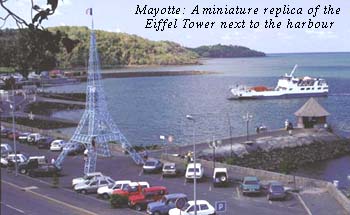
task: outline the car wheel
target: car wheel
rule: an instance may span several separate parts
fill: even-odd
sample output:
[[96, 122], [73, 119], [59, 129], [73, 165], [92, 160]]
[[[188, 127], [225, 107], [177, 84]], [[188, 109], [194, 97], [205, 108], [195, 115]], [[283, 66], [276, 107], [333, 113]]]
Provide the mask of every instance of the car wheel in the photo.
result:
[[109, 195], [106, 193], [105, 193], [102, 195], [104, 199], [109, 199]]
[[27, 173], [26, 169], [21, 169], [20, 172], [22, 174], [26, 174]]
[[141, 205], [137, 204], [134, 206], [135, 210], [139, 211], [143, 210], [142, 209]]
[[84, 189], [80, 191], [80, 193], [86, 195], [87, 194], [87, 190]]
[[158, 211], [156, 211], [152, 214], [155, 215], [160, 215], [162, 214]]

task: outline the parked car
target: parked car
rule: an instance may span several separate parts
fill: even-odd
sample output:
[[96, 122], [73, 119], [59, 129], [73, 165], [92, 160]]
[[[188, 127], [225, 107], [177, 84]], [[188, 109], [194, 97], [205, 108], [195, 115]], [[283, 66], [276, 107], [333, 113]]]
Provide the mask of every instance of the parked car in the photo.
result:
[[168, 194], [167, 188], [163, 186], [155, 186], [148, 188], [144, 188], [141, 193], [139, 193], [135, 195], [129, 196], [128, 206], [138, 211], [140, 211], [146, 209], [148, 203], [157, 201], [163, 198], [164, 195]]
[[7, 138], [12, 140], [13, 138], [18, 139], [18, 136], [21, 134], [19, 133], [21, 132], [17, 131], [12, 132], [12, 129], [9, 133], [8, 131]]
[[200, 179], [199, 180], [203, 178], [204, 173], [204, 169], [201, 164], [202, 163], [196, 163], [196, 167], [195, 169], [194, 163], [189, 163], [187, 166], [186, 172], [185, 175], [186, 181], [193, 180], [195, 176], [194, 177], [195, 170], [196, 172], [196, 179]]
[[75, 185], [74, 188], [75, 191], [79, 193], [85, 194], [92, 193], [96, 193], [98, 189], [99, 188], [105, 186], [111, 185], [115, 183], [115, 181], [109, 177], [98, 177], [94, 179], [84, 183], [80, 183]]
[[[197, 214], [200, 215], [215, 215], [216, 213], [215, 209], [208, 201], [204, 200], [197, 200], [196, 203]], [[188, 201], [182, 209], [174, 208], [170, 210], [169, 211], [169, 215], [180, 215], [178, 214], [185, 215], [193, 215], [194, 213], [195, 208], [194, 201]]]
[[99, 197], [103, 197], [104, 199], [108, 199], [114, 190], [121, 190], [127, 187], [131, 182], [130, 180], [123, 180], [119, 181], [115, 181], [115, 183], [107, 186], [101, 187], [97, 190], [97, 193]]
[[227, 168], [215, 168], [213, 174], [213, 185], [214, 187], [219, 186], [227, 186], [228, 184], [228, 177]]
[[37, 147], [40, 149], [49, 149], [51, 145], [51, 143], [54, 139], [51, 137], [41, 137], [37, 142]]
[[121, 190], [114, 190], [112, 193], [112, 195], [116, 195], [127, 196], [127, 197], [141, 193], [143, 188], [151, 187], [150, 186], [148, 182], [131, 182], [128, 186]]
[[7, 138], [8, 134], [12, 131], [10, 129], [4, 128], [0, 130], [2, 131], [0, 133], [1, 133], [0, 137], [1, 135], [1, 138]]
[[162, 170], [163, 164], [162, 162], [156, 159], [152, 159], [148, 160], [144, 163], [143, 168], [143, 172], [146, 173], [151, 173], [160, 172]]
[[250, 194], [260, 194], [261, 190], [261, 186], [258, 178], [254, 176], [246, 176], [248, 177], [244, 177], [243, 181], [240, 185], [241, 190], [243, 195]]
[[1, 158], [1, 167], [4, 168], [2, 167], [7, 167], [8, 166], [8, 162], [7, 159], [6, 159], [2, 157]]
[[25, 155], [21, 154], [10, 154], [7, 156], [7, 160], [11, 160], [12, 162], [16, 163], [16, 159], [17, 161], [18, 164], [21, 163], [27, 162], [25, 161], [28, 159]]
[[[85, 146], [84, 145], [80, 143], [75, 143], [77, 144], [73, 144], [68, 150], [68, 155], [71, 156], [81, 154], [84, 152], [85, 148]], [[63, 148], [64, 150], [67, 145], [68, 144], [66, 144], [64, 148]]]
[[162, 201], [153, 202], [149, 203], [147, 207], [147, 214], [154, 215], [167, 215], [170, 209], [172, 209], [176, 207], [175, 203], [177, 199], [183, 198], [187, 202], [188, 200], [186, 195], [182, 193], [175, 193], [173, 194], [168, 194], [164, 196], [161, 200]]
[[58, 176], [60, 175], [60, 171], [62, 171], [55, 166], [56, 165], [50, 164], [45, 164], [43, 165], [39, 165], [35, 168], [28, 169], [28, 175], [32, 177], [36, 177], [43, 176], [51, 177], [56, 174]]
[[270, 182], [267, 189], [267, 199], [270, 200], [284, 200], [286, 197], [286, 193], [283, 184], [279, 182]]
[[62, 150], [65, 145], [65, 141], [63, 140], [57, 139], [59, 140], [53, 140], [55, 141], [51, 142], [50, 150], [53, 151], [62, 151]]
[[12, 148], [9, 144], [3, 143], [1, 145], [1, 157], [7, 157], [8, 155], [9, 154], [13, 152]]
[[27, 143], [31, 145], [35, 145], [40, 138], [42, 136], [38, 133], [31, 133], [27, 138]]
[[22, 174], [27, 174], [29, 170], [36, 168], [41, 165], [43, 165], [47, 164], [47, 160], [45, 156], [30, 156], [25, 162], [18, 164], [18, 171]]
[[96, 177], [101, 177], [104, 175], [100, 172], [90, 172], [92, 173], [87, 173], [85, 176], [72, 179], [72, 187], [73, 187], [77, 184], [81, 183], [86, 182]]
[[28, 132], [21, 132], [18, 137], [19, 144], [20, 143], [26, 143], [29, 135], [31, 134]]
[[176, 176], [177, 174], [176, 164], [174, 163], [165, 163], [163, 166], [162, 173], [163, 177], [170, 176]]

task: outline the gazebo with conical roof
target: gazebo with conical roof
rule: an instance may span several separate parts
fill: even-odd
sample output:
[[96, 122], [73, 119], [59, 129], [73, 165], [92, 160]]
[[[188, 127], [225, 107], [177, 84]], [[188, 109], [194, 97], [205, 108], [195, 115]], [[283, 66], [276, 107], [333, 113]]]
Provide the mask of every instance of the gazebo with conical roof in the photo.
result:
[[316, 99], [312, 98], [310, 98], [299, 110], [295, 112], [295, 116], [297, 116], [297, 126], [300, 128], [312, 128], [315, 126], [320, 125], [318, 126], [323, 126], [327, 123], [326, 118], [331, 114], [323, 108], [317, 101]]

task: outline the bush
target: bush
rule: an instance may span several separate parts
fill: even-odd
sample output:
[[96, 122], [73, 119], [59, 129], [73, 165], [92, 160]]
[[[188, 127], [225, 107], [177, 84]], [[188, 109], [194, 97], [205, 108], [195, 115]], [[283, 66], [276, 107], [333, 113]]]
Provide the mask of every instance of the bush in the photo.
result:
[[127, 206], [128, 202], [128, 197], [126, 196], [122, 196], [117, 194], [113, 194], [112, 196], [111, 194], [110, 203], [112, 208], [117, 208]]

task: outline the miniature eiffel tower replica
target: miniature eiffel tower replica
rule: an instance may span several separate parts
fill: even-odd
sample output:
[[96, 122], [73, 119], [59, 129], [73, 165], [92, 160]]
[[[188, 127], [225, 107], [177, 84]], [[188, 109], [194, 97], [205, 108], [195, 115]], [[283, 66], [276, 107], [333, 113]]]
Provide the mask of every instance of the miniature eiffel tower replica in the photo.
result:
[[[105, 157], [112, 156], [109, 147], [110, 142], [120, 143], [125, 151], [128, 152], [137, 165], [143, 164], [143, 158], [136, 152], [132, 146], [120, 131], [110, 115], [108, 109], [101, 79], [100, 65], [96, 42], [95, 33], [92, 26], [90, 39], [89, 60], [86, 95], [86, 109], [75, 131], [68, 144], [72, 147], [74, 144], [79, 143], [84, 144], [88, 151], [88, 155], [85, 161], [84, 174], [96, 171], [96, 165], [97, 155]], [[56, 162], [56, 166], [60, 167], [67, 153], [64, 149]], [[71, 147], [68, 146], [67, 149]]]

